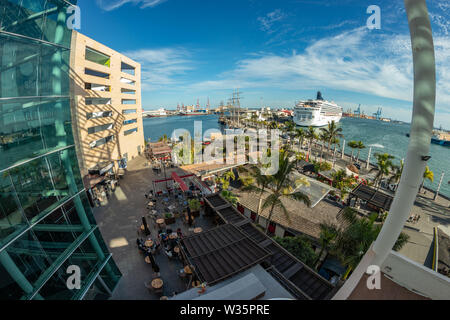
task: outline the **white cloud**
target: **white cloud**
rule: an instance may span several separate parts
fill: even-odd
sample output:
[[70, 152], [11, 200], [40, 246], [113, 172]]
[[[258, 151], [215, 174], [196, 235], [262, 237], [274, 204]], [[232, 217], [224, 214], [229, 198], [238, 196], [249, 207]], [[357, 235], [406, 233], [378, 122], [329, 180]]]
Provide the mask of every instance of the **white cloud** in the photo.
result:
[[258, 17], [258, 20], [261, 24], [261, 30], [262, 30], [270, 34], [274, 32], [272, 28], [275, 23], [284, 19], [286, 15], [279, 9], [277, 9], [269, 13], [264, 17]]
[[98, 6], [107, 11], [111, 11], [120, 7], [128, 3], [136, 5], [140, 5], [140, 8], [144, 9], [142, 8], [154, 7], [168, 0], [96, 0]]
[[192, 63], [188, 58], [189, 54], [184, 48], [163, 48], [161, 49], [144, 49], [126, 52], [123, 54], [134, 60], [141, 64], [141, 76], [142, 90], [149, 91], [164, 88], [168, 86], [175, 85], [179, 82], [178, 78], [183, 75], [187, 70], [193, 70]]

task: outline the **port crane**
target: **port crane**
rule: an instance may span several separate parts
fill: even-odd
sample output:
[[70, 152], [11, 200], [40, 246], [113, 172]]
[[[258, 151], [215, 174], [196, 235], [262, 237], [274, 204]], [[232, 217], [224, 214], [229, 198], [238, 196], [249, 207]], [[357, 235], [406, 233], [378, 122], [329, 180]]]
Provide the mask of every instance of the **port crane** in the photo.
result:
[[359, 104], [358, 109], [354, 110], [354, 114], [356, 118], [357, 115], [357, 117], [361, 117], [361, 104]]
[[381, 120], [382, 112], [382, 108], [378, 108], [377, 112], [372, 114], [374, 115], [372, 116], [374, 116], [376, 120]]

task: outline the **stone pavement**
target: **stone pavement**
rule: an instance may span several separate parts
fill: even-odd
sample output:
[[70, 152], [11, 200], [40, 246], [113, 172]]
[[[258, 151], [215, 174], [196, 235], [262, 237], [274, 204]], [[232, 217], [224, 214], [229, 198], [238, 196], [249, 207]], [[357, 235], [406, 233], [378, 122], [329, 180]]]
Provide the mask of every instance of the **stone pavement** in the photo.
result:
[[[157, 229], [154, 222], [148, 217], [147, 200], [144, 195], [152, 188], [152, 180], [157, 179], [164, 179], [164, 173], [154, 174], [144, 157], [138, 157], [128, 163], [128, 170], [124, 178], [120, 180], [120, 185], [110, 197], [106, 206], [94, 209], [94, 214], [100, 230], [111, 253], [123, 276], [113, 294], [112, 299], [123, 300], [138, 300], [159, 299], [159, 296], [151, 292], [144, 286], [145, 282], [151, 280], [153, 272], [151, 266], [144, 262], [144, 257], [137, 248], [136, 242], [142, 216], [146, 216], [151, 233], [150, 238], [157, 239]], [[183, 266], [181, 261], [174, 259], [169, 259], [163, 251], [154, 257], [160, 268], [161, 277], [164, 282], [164, 295], [170, 296], [175, 292], [179, 293], [186, 290], [188, 283], [184, 280], [180, 279], [177, 273]], [[175, 231], [180, 227], [185, 236], [194, 233], [182, 221], [180, 217], [175, 224], [169, 227]], [[201, 217], [196, 219], [195, 225], [207, 230], [215, 225], [207, 218]], [[169, 178], [172, 171], [177, 169], [167, 169], [166, 173]], [[163, 212], [161, 204], [157, 209]], [[184, 172], [177, 171], [180, 175]]]

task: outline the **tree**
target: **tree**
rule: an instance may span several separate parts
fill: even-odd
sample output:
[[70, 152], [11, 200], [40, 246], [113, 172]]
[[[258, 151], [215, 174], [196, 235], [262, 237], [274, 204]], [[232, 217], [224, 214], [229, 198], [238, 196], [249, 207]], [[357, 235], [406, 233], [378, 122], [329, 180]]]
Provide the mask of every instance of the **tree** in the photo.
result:
[[425, 180], [429, 180], [432, 183], [434, 180], [434, 175], [433, 171], [430, 170], [429, 166], [426, 166], [423, 176], [423, 179], [420, 188], [420, 192], [422, 192], [424, 186]]
[[377, 167], [370, 170], [370, 172], [376, 171], [377, 173], [375, 177], [374, 181], [377, 186], [377, 190], [380, 188], [383, 177], [388, 176], [393, 168], [394, 168], [394, 165], [392, 161], [395, 157], [386, 153], [382, 154], [376, 153], [375, 156], [377, 160]]
[[283, 237], [285, 238], [276, 237], [273, 239], [278, 243], [285, 249], [301, 261], [312, 268], [314, 268], [315, 263], [317, 260], [317, 256], [313, 249], [310, 241], [304, 237], [299, 236], [295, 237]]
[[222, 197], [226, 200], [230, 202], [232, 205], [236, 206], [238, 201], [239, 201], [238, 197], [230, 191], [226, 190], [223, 190], [221, 193]]
[[400, 180], [403, 170], [404, 166], [404, 162], [402, 159], [400, 162], [400, 165], [394, 165], [392, 169], [393, 169], [391, 176], [388, 181], [389, 184], [398, 184]]
[[367, 147], [363, 144], [363, 142], [361, 141], [357, 141], [356, 144], [356, 149], [358, 149], [357, 154], [357, 156], [356, 163], [360, 162], [359, 161], [360, 151], [365, 148]]
[[222, 175], [219, 179], [222, 185], [222, 187], [224, 190], [228, 190], [230, 183], [231, 180], [235, 180], [235, 176], [233, 170], [231, 169], [228, 171], [227, 171], [224, 173]]
[[321, 248], [320, 252], [317, 257], [317, 259], [314, 263], [314, 266], [316, 266], [322, 256], [324, 250], [328, 250], [329, 247], [332, 241], [337, 237], [338, 233], [336, 226], [330, 223], [321, 223], [320, 226], [320, 238]]
[[338, 171], [331, 174], [333, 181], [332, 183], [333, 187], [339, 190], [341, 195], [341, 200], [344, 200], [345, 196], [349, 193], [349, 189], [356, 180], [353, 176], [348, 176], [344, 170], [338, 170]]
[[259, 162], [258, 166], [253, 166], [248, 169], [244, 167], [239, 167], [240, 172], [244, 172], [247, 174], [244, 176], [240, 176], [240, 179], [243, 184], [242, 191], [253, 192], [259, 195], [258, 207], [256, 213], [258, 218], [260, 213], [262, 202], [262, 197], [269, 184], [271, 181], [270, 176], [262, 174], [260, 168], [269, 165], [264, 165]]
[[318, 138], [318, 136], [314, 128], [315, 127], [310, 126], [309, 128], [308, 126], [308, 130], [305, 134], [306, 139], [307, 138], [309, 142], [307, 156], [307, 160], [309, 161], [311, 153], [313, 140]]
[[265, 199], [261, 209], [270, 208], [269, 215], [267, 220], [266, 233], [268, 232], [268, 228], [271, 221], [274, 209], [275, 207], [279, 207], [289, 222], [290, 218], [288, 212], [282, 201], [283, 198], [288, 198], [302, 202], [309, 206], [311, 203], [309, 197], [301, 191], [293, 191], [301, 184], [305, 184], [308, 182], [304, 180], [298, 180], [294, 181], [290, 179], [291, 174], [295, 171], [297, 161], [290, 161], [288, 152], [281, 152], [279, 160], [279, 168], [276, 174], [269, 176], [270, 181], [268, 185], [268, 188], [270, 192], [269, 196]]
[[328, 139], [329, 138], [327, 133], [325, 132], [321, 132], [319, 135], [318, 139], [321, 143], [320, 160], [321, 161], [322, 161], [324, 146]]
[[336, 138], [344, 137], [342, 133], [343, 129], [337, 125], [335, 121], [333, 120], [334, 121], [329, 122], [327, 126], [327, 127], [321, 129], [322, 133], [323, 132], [325, 137], [327, 137], [328, 146], [327, 149], [327, 153], [329, 154], [331, 145], [333, 140]]
[[[343, 218], [347, 225], [342, 229], [336, 228], [338, 231], [336, 236], [331, 246], [330, 251], [340, 259], [343, 264], [347, 267], [347, 271], [344, 276], [345, 280], [353, 269], [354, 270], [371, 245], [377, 238], [382, 228], [382, 224], [375, 224], [378, 214], [374, 213], [367, 217], [358, 218], [356, 211], [349, 207], [345, 207], [343, 214]], [[407, 234], [402, 233], [393, 248], [393, 250], [399, 251], [410, 238]]]
[[357, 142], [355, 141], [350, 141], [346, 144], [352, 149], [350, 162], [354, 161], [353, 160], [354, 149], [358, 148], [357, 147]]
[[305, 136], [306, 135], [303, 129], [299, 128], [295, 129], [295, 138], [298, 139], [299, 139], [300, 146], [300, 150], [302, 149]]

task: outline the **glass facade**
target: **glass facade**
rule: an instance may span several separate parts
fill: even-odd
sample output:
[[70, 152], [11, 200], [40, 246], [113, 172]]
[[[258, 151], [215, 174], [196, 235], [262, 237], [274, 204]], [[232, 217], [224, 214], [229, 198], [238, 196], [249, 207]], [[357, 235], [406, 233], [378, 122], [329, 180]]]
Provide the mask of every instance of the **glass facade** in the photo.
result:
[[[57, 0], [0, 0], [0, 252], [0, 299], [49, 299], [53, 300], [68, 299], [107, 299], [119, 281], [121, 274], [111, 257], [96, 224], [82, 181], [72, 134], [69, 70], [71, 31], [67, 27], [67, 7], [77, 1]], [[69, 266], [77, 266], [80, 271], [80, 288], [70, 289], [67, 283], [71, 273], [67, 273]]]

